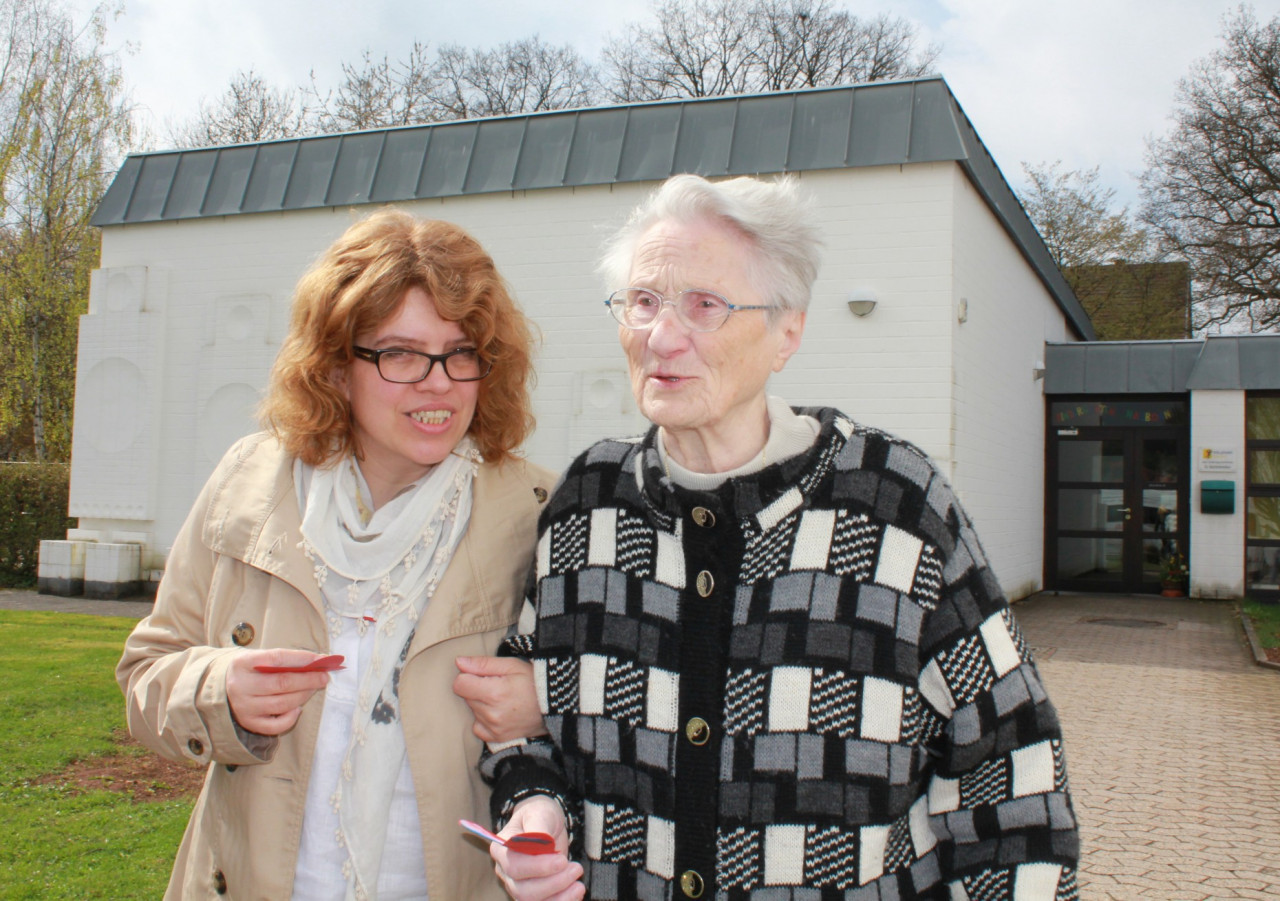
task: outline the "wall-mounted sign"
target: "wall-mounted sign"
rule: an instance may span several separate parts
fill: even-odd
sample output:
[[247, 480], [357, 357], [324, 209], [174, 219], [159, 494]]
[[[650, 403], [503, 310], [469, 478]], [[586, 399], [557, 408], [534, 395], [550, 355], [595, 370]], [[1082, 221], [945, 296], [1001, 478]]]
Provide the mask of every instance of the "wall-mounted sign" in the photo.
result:
[[1201, 448], [1197, 455], [1199, 472], [1235, 472], [1237, 467], [1235, 449]]

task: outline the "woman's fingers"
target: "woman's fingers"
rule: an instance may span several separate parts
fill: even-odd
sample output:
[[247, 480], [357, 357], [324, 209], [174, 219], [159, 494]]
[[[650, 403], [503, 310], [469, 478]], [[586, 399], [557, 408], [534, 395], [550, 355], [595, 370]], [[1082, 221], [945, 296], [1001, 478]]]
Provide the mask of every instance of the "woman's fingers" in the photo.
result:
[[585, 888], [580, 882], [583, 872], [581, 865], [570, 861], [565, 854], [526, 855], [495, 844], [490, 846], [495, 862], [495, 871], [511, 896], [518, 901], [574, 901], [584, 896]]
[[288, 731], [296, 724], [303, 705], [319, 690], [325, 687], [329, 678], [327, 672], [262, 673], [253, 668], [260, 665], [277, 666], [302, 666], [322, 656], [311, 652], [287, 649], [246, 651], [236, 655], [227, 672], [226, 683], [227, 699], [236, 722], [244, 729], [261, 735], [278, 735]]
[[455, 660], [460, 673], [453, 682], [453, 691], [469, 705], [476, 720], [472, 730], [482, 741], [501, 742], [544, 734], [545, 730], [538, 704], [531, 664], [515, 658], [483, 657], [460, 657]]

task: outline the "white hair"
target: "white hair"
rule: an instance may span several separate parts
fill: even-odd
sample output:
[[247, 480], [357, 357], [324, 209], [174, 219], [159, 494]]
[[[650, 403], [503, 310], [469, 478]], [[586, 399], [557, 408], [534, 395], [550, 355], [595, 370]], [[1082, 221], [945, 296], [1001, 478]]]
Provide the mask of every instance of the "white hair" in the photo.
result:
[[810, 204], [793, 177], [784, 177], [768, 182], [746, 176], [713, 183], [697, 175], [683, 174], [669, 178], [631, 213], [627, 223], [607, 242], [598, 268], [610, 291], [627, 286], [635, 250], [645, 233], [658, 222], [687, 223], [705, 221], [721, 224], [741, 234], [756, 249], [751, 272], [768, 304], [776, 310], [806, 312], [819, 265], [821, 244], [818, 228], [813, 224]]

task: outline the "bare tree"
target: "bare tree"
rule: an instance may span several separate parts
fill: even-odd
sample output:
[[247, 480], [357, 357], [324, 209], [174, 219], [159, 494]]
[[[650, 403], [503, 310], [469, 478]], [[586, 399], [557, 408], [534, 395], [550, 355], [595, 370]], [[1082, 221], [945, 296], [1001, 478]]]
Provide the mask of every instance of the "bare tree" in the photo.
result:
[[1196, 325], [1246, 324], [1253, 331], [1280, 329], [1280, 16], [1263, 25], [1244, 6], [1224, 18], [1224, 46], [1194, 65], [1178, 89], [1171, 133], [1147, 146], [1148, 171], [1143, 175], [1144, 217], [1165, 248], [1189, 261], [1196, 287]]
[[297, 91], [280, 89], [270, 85], [258, 74], [251, 69], [236, 73], [225, 92], [215, 100], [202, 102], [199, 113], [193, 118], [170, 130], [170, 138], [177, 147], [194, 147], [244, 143], [293, 137], [309, 131], [307, 111]]
[[881, 15], [867, 21], [830, 5], [826, 0], [661, 0], [655, 7], [652, 25], [633, 24], [622, 37], [609, 43], [604, 50], [604, 78], [609, 98], [619, 102], [771, 91], [927, 75], [939, 53], [937, 46], [920, 47], [917, 27], [901, 17]]
[[434, 71], [434, 106], [439, 119], [455, 119], [514, 114], [578, 107], [590, 104], [596, 95], [596, 75], [593, 67], [568, 45], [558, 47], [544, 43], [536, 36], [501, 45], [489, 50], [467, 49], [457, 45], [446, 45], [440, 49]]
[[336, 91], [322, 93], [313, 74], [308, 94], [314, 102], [316, 130], [324, 132], [336, 132], [419, 124], [436, 120], [441, 117], [435, 101], [436, 85], [435, 63], [429, 58], [427, 45], [415, 41], [404, 60], [391, 61], [385, 54], [381, 60], [374, 59], [368, 50], [364, 51], [361, 65], [342, 64], [342, 81]]

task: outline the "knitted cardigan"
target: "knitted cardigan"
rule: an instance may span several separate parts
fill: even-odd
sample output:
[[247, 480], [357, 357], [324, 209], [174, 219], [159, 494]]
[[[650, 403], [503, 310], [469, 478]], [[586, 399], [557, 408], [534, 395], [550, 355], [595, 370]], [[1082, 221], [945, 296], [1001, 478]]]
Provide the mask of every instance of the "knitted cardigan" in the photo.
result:
[[590, 899], [854, 900], [946, 897], [974, 899], [1074, 899], [1078, 839], [1055, 711], [967, 518], [942, 476], [918, 448], [826, 409], [804, 409], [823, 426], [811, 451], [705, 492], [685, 490], [665, 478], [651, 432], [641, 440], [599, 442], [571, 465], [541, 518], [535, 581], [510, 652], [531, 658], [549, 737], [487, 753], [482, 768], [493, 785], [494, 821], [503, 824], [518, 801], [534, 793], [553, 794], [566, 806]]

